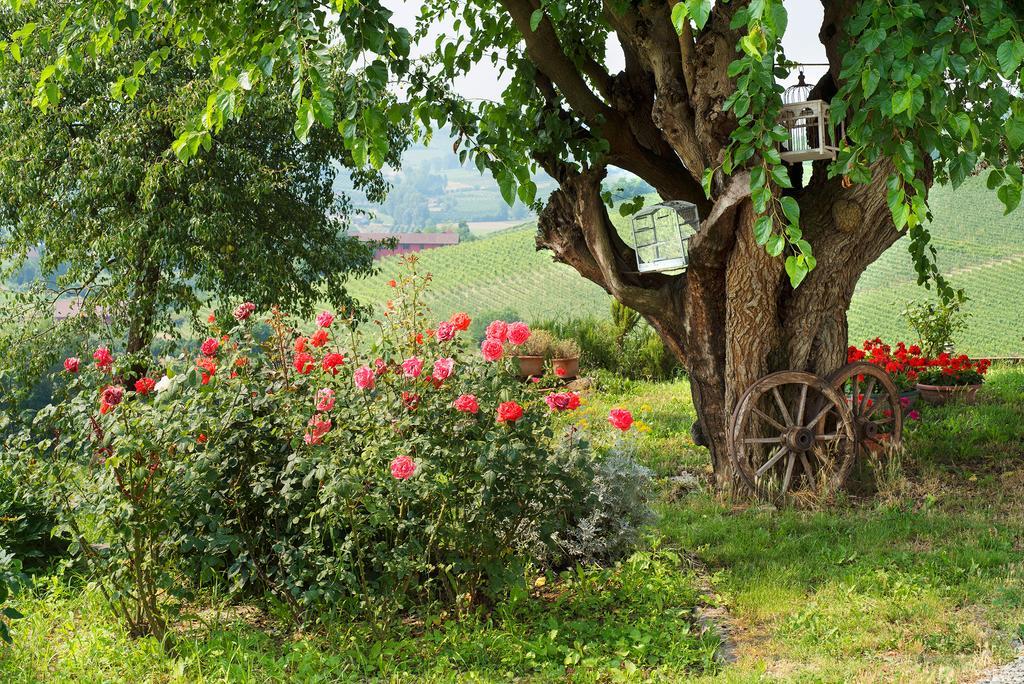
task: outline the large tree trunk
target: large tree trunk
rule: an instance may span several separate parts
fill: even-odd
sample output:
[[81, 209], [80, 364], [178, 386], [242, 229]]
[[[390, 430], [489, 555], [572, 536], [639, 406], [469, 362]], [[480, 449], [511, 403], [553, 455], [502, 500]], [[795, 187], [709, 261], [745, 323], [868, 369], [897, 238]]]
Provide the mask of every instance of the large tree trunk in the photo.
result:
[[799, 194], [805, 234], [815, 247], [818, 265], [795, 291], [784, 272], [782, 257], [772, 258], [753, 239], [754, 210], [745, 190], [748, 180], [744, 174], [734, 178], [704, 221], [700, 232], [691, 243], [691, 265], [683, 276], [636, 273], [632, 251], [616, 234], [599, 195], [603, 169], [564, 177], [539, 220], [538, 247], [553, 250], [556, 259], [568, 263], [625, 304], [641, 312], [688, 370], [702, 440], [709, 449], [717, 486], [727, 490], [734, 480], [726, 436], [732, 412], [743, 391], [759, 378], [777, 370], [802, 370], [826, 376], [846, 362], [847, 312], [857, 281], [867, 266], [899, 238], [884, 200], [887, 168], [878, 167], [872, 183], [844, 189], [838, 181], [827, 181], [821, 169]]

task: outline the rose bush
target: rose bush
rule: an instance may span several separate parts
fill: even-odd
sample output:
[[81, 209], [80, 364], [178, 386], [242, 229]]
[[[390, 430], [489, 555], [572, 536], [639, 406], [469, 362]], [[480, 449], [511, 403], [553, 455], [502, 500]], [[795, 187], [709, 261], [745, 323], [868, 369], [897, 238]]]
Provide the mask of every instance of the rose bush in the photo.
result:
[[[421, 303], [430, 277], [418, 274], [412, 258], [383, 316], [361, 327], [330, 312], [318, 314], [312, 338], [279, 310], [260, 317], [249, 304], [240, 304], [224, 329], [215, 320], [197, 357], [171, 359], [141, 379], [130, 376], [140, 359], [117, 359], [105, 348], [66, 374], [67, 398], [40, 413], [58, 436], [45, 452], [86, 470], [90, 492], [67, 511], [77, 551], [89, 557], [96, 542], [111, 545], [96, 571], [124, 618], [140, 631], [164, 632], [158, 597], [182, 589], [171, 580], [176, 570], [205, 582], [228, 582], [232, 591], [275, 594], [300, 619], [325, 606], [385, 599], [400, 605], [419, 600], [453, 600], [468, 593], [485, 600], [521, 580], [526, 563], [572, 561], [559, 551], [558, 536], [592, 518], [609, 497], [606, 484], [595, 486], [601, 464], [575, 429], [556, 429], [555, 413], [579, 407], [579, 397], [569, 392], [548, 397], [515, 380], [512, 357], [477, 347], [462, 338], [470, 320], [461, 312], [439, 322]], [[494, 341], [529, 337], [526, 325], [494, 323]], [[83, 516], [100, 523], [87, 531], [75, 522]], [[253, 334], [257, 324], [270, 329], [270, 336]], [[629, 429], [624, 414], [615, 427]]]

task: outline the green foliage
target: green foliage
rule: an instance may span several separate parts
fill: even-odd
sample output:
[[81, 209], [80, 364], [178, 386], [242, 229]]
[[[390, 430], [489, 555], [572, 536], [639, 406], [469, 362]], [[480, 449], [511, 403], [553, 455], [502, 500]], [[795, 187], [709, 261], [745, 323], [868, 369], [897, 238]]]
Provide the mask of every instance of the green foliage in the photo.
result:
[[40, 479], [40, 468], [25, 458], [21, 458], [0, 446], [0, 548], [9, 552], [17, 558], [25, 571], [41, 571], [50, 566], [53, 560], [63, 556], [67, 549], [66, 541], [51, 534], [57, 525], [57, 513], [45, 494], [44, 483]]
[[[0, 150], [0, 276], [5, 279], [33, 257], [42, 278], [52, 282], [53, 296], [78, 297], [83, 311], [102, 311], [134, 351], [146, 347], [158, 331], [172, 332], [182, 315], [194, 314], [215, 298], [248, 298], [264, 306], [285, 302], [293, 312], [309, 312], [316, 301], [327, 298], [337, 309], [354, 306], [343, 287], [349, 276], [373, 272], [369, 247], [343, 234], [350, 211], [346, 200], [333, 197], [335, 162], [354, 163], [338, 136], [317, 129], [301, 144], [291, 133], [293, 119], [287, 91], [278, 84], [266, 84], [235, 104], [232, 124], [221, 129], [215, 144], [208, 135], [190, 164], [176, 163], [170, 151], [177, 134], [205, 103], [205, 91], [218, 86], [206, 67], [189, 64], [190, 51], [164, 47], [150, 52], [152, 44], [127, 36], [95, 59], [75, 62], [75, 78], [60, 82], [59, 104], [40, 116], [31, 103], [37, 77], [56, 87], [60, 77], [49, 62], [75, 60], [48, 41], [25, 47], [20, 62], [0, 61], [0, 97], [9, 104], [0, 111], [0, 125], [5, 141]], [[385, 186], [378, 173], [355, 176], [357, 186], [379, 200]], [[62, 8], [44, 3], [25, 11], [43, 28]], [[24, 18], [0, 13], [0, 34]], [[234, 94], [247, 87], [236, 83]]]
[[606, 370], [626, 378], [664, 380], [680, 372], [681, 367], [678, 361], [665, 347], [659, 336], [645, 322], [636, 326], [624, 337], [620, 337], [620, 332], [611, 320], [594, 318], [570, 318], [554, 320], [542, 320], [535, 323], [534, 328], [550, 331], [557, 337], [573, 341], [579, 349], [581, 370], [584, 374], [599, 369]]
[[[137, 360], [126, 356], [107, 368], [98, 363], [65, 373], [58, 401], [33, 418], [50, 437], [37, 443], [28, 432], [12, 436], [7, 447], [24, 452], [49, 467], [50, 495], [63, 505], [62, 529], [132, 633], [166, 637], [167, 611], [191, 586], [177, 578], [178, 570], [206, 585], [226, 586], [232, 594], [273, 594], [297, 620], [316, 620], [326, 607], [345, 605], [364, 610], [437, 600], [452, 603], [466, 594], [494, 598], [521, 584], [524, 567], [533, 560], [560, 566], [570, 557], [559, 545], [558, 534], [591, 519], [608, 519], [620, 480], [605, 483], [601, 497], [593, 489], [595, 462], [587, 443], [576, 431], [558, 432], [543, 397], [515, 379], [512, 358], [485, 364], [477, 351], [423, 332], [439, 325], [422, 303], [429, 279], [416, 273], [411, 258], [388, 313], [368, 327], [355, 329], [355, 320], [321, 321], [316, 335], [304, 337], [276, 310], [267, 319], [273, 334], [256, 337], [257, 319], [243, 311], [221, 329], [215, 322], [198, 358], [164, 359], [165, 374], [122, 386]], [[616, 559], [630, 550], [622, 529], [602, 527], [591, 544], [597, 545], [605, 528], [611, 536], [602, 558]], [[475, 394], [480, 411], [462, 412], [453, 403], [460, 394]], [[516, 401], [525, 414], [503, 421], [498, 406]], [[402, 360], [417, 358], [426, 363], [421, 375]], [[647, 495], [638, 491], [627, 498], [639, 507]], [[449, 378], [438, 368], [446, 359], [453, 364]]]
[[967, 329], [967, 316], [961, 309], [967, 300], [966, 296], [961, 292], [948, 300], [912, 302], [901, 314], [907, 321], [914, 331], [921, 347], [927, 356], [936, 356], [944, 351], [950, 351], [954, 346], [956, 339]]
[[10, 622], [24, 617], [17, 609], [9, 605], [12, 592], [18, 583], [21, 569], [21, 562], [0, 546], [0, 640], [8, 645], [12, 643], [10, 632]]

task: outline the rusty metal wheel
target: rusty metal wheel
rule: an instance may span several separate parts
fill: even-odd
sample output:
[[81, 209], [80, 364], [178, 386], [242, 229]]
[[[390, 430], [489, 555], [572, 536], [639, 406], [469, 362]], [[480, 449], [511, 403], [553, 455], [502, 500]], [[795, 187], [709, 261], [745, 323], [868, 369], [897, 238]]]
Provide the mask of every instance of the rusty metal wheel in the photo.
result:
[[[899, 391], [885, 370], [869, 362], [857, 361], [842, 367], [828, 378], [832, 387], [843, 395], [850, 409], [855, 429], [855, 453], [858, 458], [873, 452], [884, 451], [887, 445], [898, 447], [902, 439], [903, 408], [900, 402]], [[819, 429], [828, 430], [836, 423], [832, 418], [825, 418]]]
[[[783, 371], [763, 377], [748, 388], [736, 406], [729, 430], [729, 449], [741, 479], [758, 499], [781, 505], [788, 496], [800, 493], [828, 494], [842, 486], [853, 464], [855, 432], [851, 413], [845, 397], [823, 378], [805, 372]], [[831, 429], [827, 432], [820, 427], [826, 416], [833, 416]]]

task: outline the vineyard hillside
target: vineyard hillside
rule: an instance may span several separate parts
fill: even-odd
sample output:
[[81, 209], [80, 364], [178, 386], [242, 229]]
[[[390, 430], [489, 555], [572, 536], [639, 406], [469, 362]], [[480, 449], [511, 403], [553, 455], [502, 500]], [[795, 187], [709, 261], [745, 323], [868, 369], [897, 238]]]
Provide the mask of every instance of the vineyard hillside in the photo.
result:
[[[934, 219], [931, 228], [940, 264], [955, 286], [963, 288], [969, 296], [969, 327], [959, 345], [964, 352], [979, 355], [1024, 355], [1024, 215], [1020, 211], [1004, 217], [1000, 203], [976, 177], [956, 191], [946, 187], [935, 188], [932, 197]], [[525, 320], [608, 315], [610, 299], [602, 289], [578, 276], [572, 268], [553, 262], [549, 253], [535, 251], [534, 224], [525, 224], [473, 242], [422, 253], [421, 268], [433, 274], [434, 286], [429, 301], [439, 316], [462, 310], [476, 316], [512, 312]], [[852, 340], [879, 335], [889, 339], [909, 339], [911, 333], [899, 314], [910, 300], [927, 298], [931, 294], [917, 285], [905, 238], [870, 267], [861, 279], [849, 314]], [[351, 285], [354, 295], [368, 303], [382, 304], [390, 294], [387, 282], [399, 271], [396, 257], [383, 260], [381, 275]], [[626, 231], [626, 220], [620, 220], [620, 230]]]

